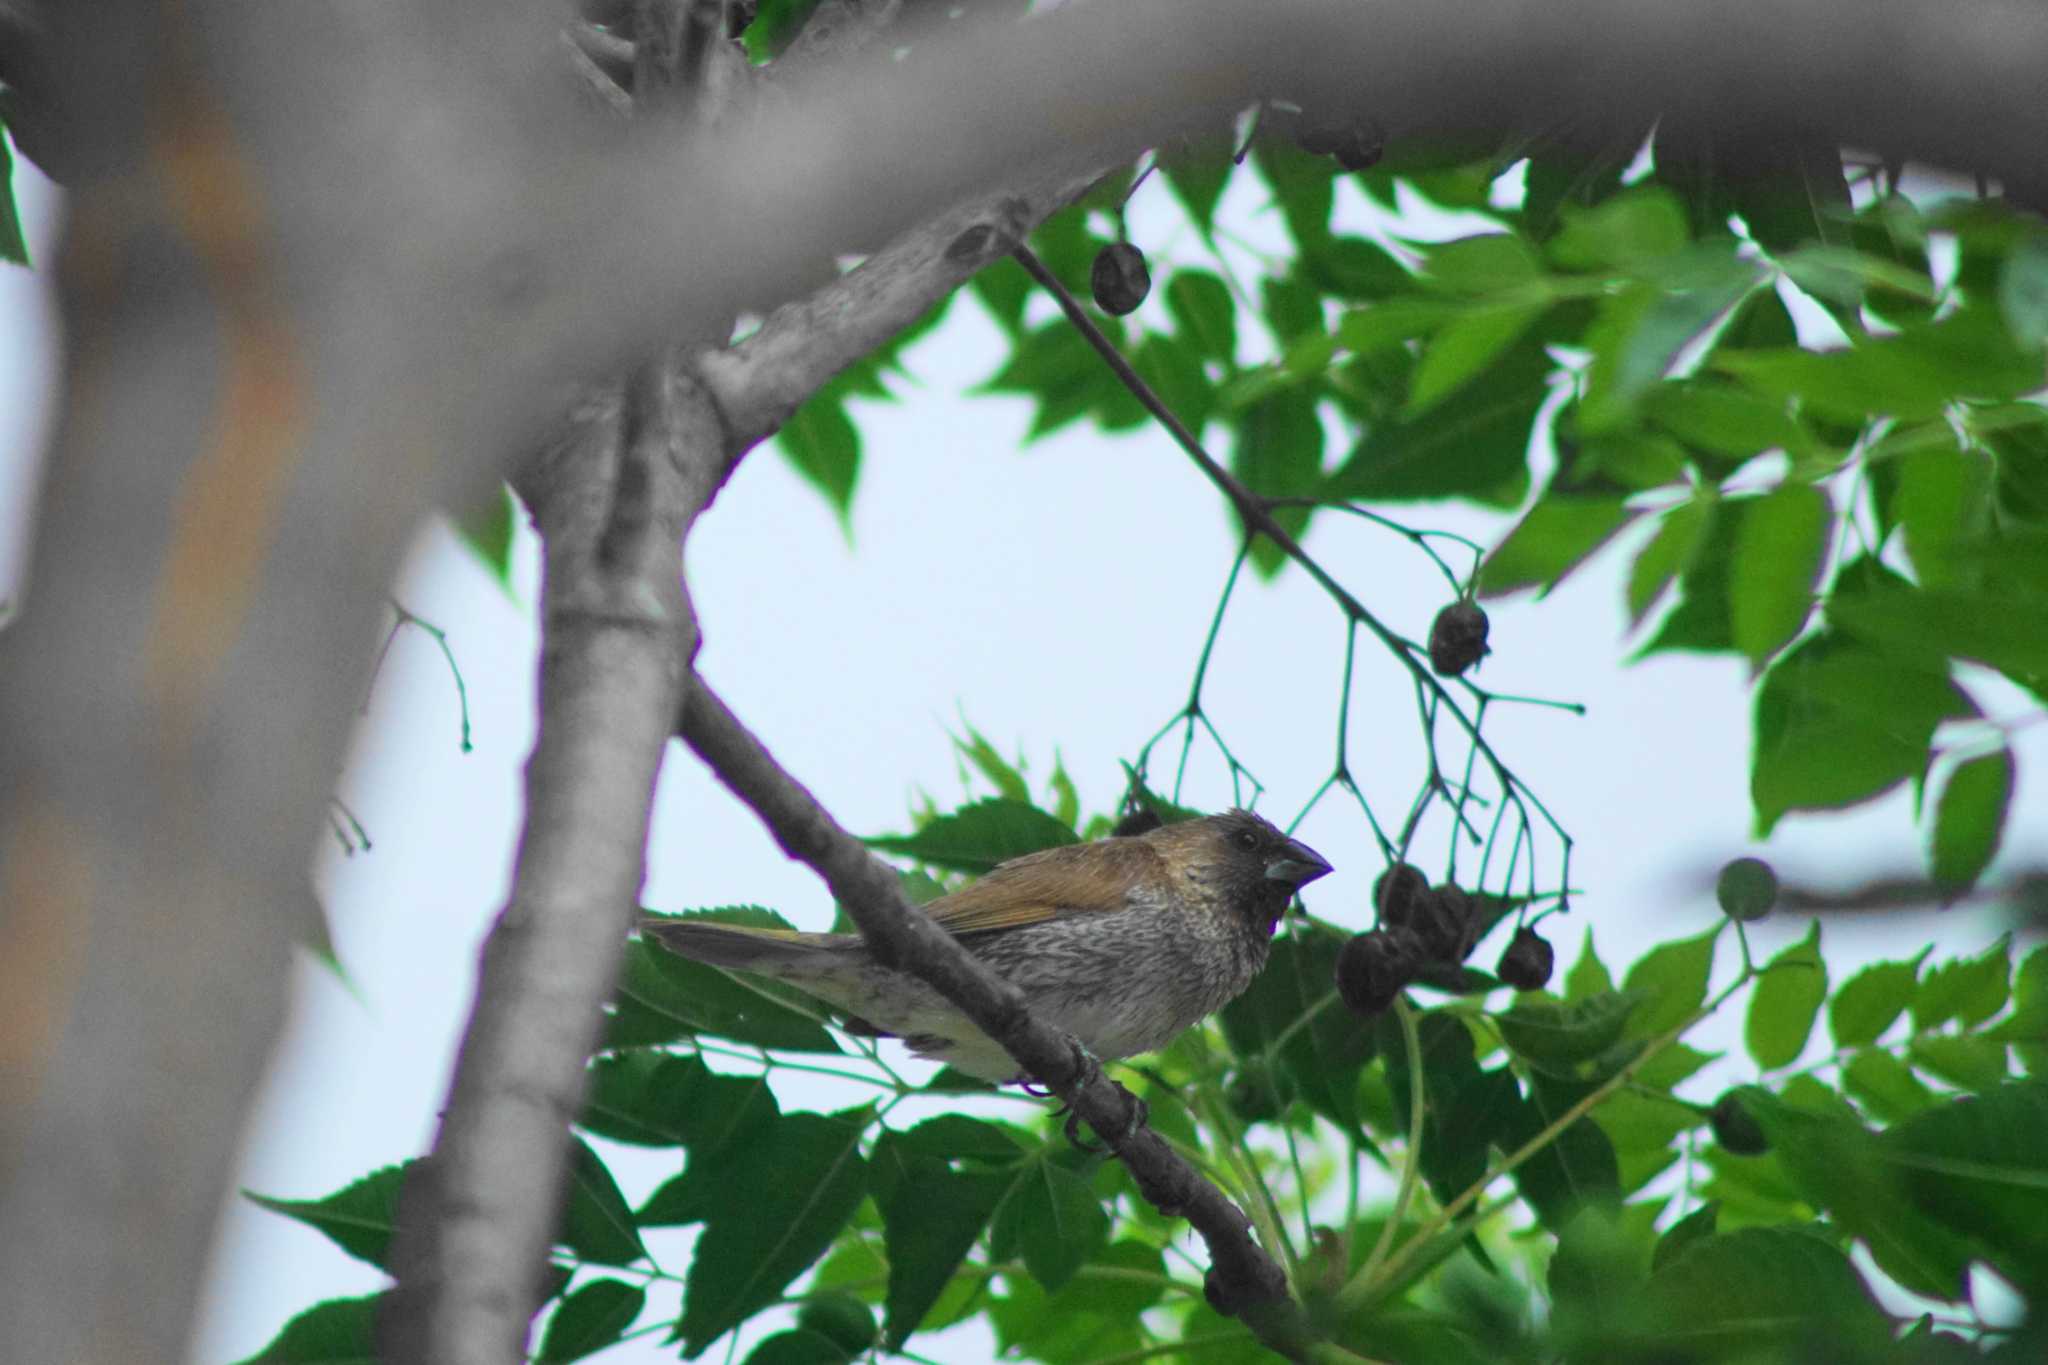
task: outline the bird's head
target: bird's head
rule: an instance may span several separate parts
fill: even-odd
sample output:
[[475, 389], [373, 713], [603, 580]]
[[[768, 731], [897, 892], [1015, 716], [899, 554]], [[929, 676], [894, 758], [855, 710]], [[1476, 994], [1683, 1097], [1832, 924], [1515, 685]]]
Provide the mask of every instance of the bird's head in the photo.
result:
[[1266, 819], [1247, 811], [1234, 809], [1214, 816], [1163, 827], [1143, 836], [1195, 877], [1213, 888], [1222, 904], [1242, 912], [1270, 933], [1299, 888], [1331, 871], [1331, 865], [1312, 849], [1288, 836]]

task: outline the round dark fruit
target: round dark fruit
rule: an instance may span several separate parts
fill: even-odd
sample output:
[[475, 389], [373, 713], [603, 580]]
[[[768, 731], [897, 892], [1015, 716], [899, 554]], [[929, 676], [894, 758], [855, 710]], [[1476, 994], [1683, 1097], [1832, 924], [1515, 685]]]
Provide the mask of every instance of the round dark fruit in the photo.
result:
[[1429, 636], [1428, 650], [1432, 668], [1438, 675], [1449, 677], [1461, 675], [1491, 652], [1488, 645], [1489, 623], [1486, 613], [1472, 600], [1465, 598], [1444, 607], [1433, 620]]
[[1369, 169], [1381, 160], [1385, 146], [1385, 133], [1374, 119], [1364, 118], [1352, 123], [1344, 137], [1331, 153], [1345, 172], [1355, 172]]
[[1548, 983], [1554, 967], [1554, 951], [1552, 945], [1532, 928], [1525, 927], [1518, 930], [1498, 963], [1496, 973], [1503, 982], [1521, 991], [1541, 990]]
[[1413, 926], [1419, 904], [1428, 895], [1429, 889], [1426, 877], [1419, 868], [1404, 862], [1396, 862], [1386, 867], [1374, 884], [1374, 903], [1380, 924], [1384, 926]]
[[1414, 966], [1413, 943], [1395, 936], [1402, 931], [1374, 930], [1354, 936], [1341, 951], [1334, 971], [1336, 987], [1345, 1004], [1362, 1017], [1373, 1018], [1389, 1008], [1409, 979]]
[[1427, 957], [1431, 962], [1454, 965], [1464, 962], [1474, 945], [1472, 900], [1468, 892], [1454, 884], [1446, 883], [1433, 888], [1419, 903], [1414, 927], [1422, 939]]
[[1736, 1093], [1731, 1091], [1723, 1095], [1709, 1111], [1709, 1124], [1715, 1140], [1724, 1150], [1738, 1156], [1761, 1156], [1769, 1150], [1770, 1143], [1763, 1129]]
[[1775, 905], [1778, 893], [1778, 881], [1772, 868], [1761, 859], [1746, 857], [1731, 861], [1722, 868], [1717, 881], [1716, 896], [1720, 907], [1728, 917], [1741, 921], [1755, 921], [1766, 917]]
[[1134, 311], [1149, 294], [1151, 284], [1148, 266], [1141, 250], [1125, 241], [1104, 245], [1098, 252], [1091, 267], [1091, 291], [1098, 306], [1111, 315], [1122, 316]]

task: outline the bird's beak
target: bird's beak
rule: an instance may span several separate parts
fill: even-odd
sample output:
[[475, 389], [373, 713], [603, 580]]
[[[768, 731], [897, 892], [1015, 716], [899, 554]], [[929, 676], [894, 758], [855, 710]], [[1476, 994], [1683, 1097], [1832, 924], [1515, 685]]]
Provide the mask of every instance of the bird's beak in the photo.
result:
[[1265, 879], [1283, 882], [1296, 889], [1329, 873], [1332, 869], [1330, 864], [1314, 851], [1298, 841], [1289, 840], [1282, 847], [1277, 856], [1266, 864]]

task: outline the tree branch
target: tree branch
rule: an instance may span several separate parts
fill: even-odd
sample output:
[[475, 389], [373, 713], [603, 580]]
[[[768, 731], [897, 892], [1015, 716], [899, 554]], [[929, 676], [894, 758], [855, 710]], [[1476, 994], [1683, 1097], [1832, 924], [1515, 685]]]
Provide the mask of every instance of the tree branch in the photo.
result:
[[762, 820], [785, 853], [815, 870], [852, 918], [879, 960], [931, 984], [1102, 1136], [1123, 1160], [1144, 1197], [1168, 1215], [1186, 1217], [1208, 1245], [1212, 1265], [1204, 1288], [1218, 1309], [1241, 1316], [1267, 1345], [1294, 1360], [1307, 1359], [1316, 1334], [1288, 1293], [1283, 1269], [1253, 1240], [1248, 1217], [1139, 1121], [1135, 1098], [1096, 1068], [1086, 1068], [1073, 1038], [1031, 1017], [1018, 990], [984, 966], [905, 898], [896, 873], [841, 827], [798, 780], [788, 773], [700, 678], [691, 678], [678, 733], [728, 788]]

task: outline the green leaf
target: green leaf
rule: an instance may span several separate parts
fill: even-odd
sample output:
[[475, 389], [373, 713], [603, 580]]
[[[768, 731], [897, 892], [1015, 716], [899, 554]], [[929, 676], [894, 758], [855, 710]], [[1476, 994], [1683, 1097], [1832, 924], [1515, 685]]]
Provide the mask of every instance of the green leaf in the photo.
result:
[[1371, 425], [1344, 464], [1330, 476], [1321, 495], [1332, 500], [1371, 501], [1463, 497], [1494, 505], [1518, 503], [1527, 482], [1527, 456], [1532, 426], [1548, 394], [1552, 360], [1534, 337], [1526, 337], [1488, 369], [1485, 381], [1469, 401], [1441, 406], [1419, 416]]
[[1883, 1048], [1865, 1048], [1857, 1052], [1841, 1069], [1844, 1089], [1878, 1119], [1894, 1124], [1936, 1104], [1936, 1095], [1913, 1073], [1913, 1069]]
[[907, 1131], [890, 1133], [888, 1141], [896, 1151], [909, 1155], [943, 1159], [969, 1158], [1002, 1164], [1012, 1163], [1022, 1157], [1030, 1139], [1010, 1126], [961, 1114], [942, 1114], [922, 1122]]
[[1929, 855], [1931, 878], [1946, 891], [1961, 892], [1974, 885], [1997, 851], [2015, 784], [2012, 750], [2003, 748], [1960, 763], [1950, 776], [1936, 804]]
[[1639, 994], [1644, 1003], [1630, 1016], [1624, 1034], [1631, 1038], [1652, 1038], [1679, 1024], [1703, 1004], [1712, 967], [1714, 948], [1721, 925], [1696, 936], [1659, 945], [1632, 965], [1624, 980], [1624, 993]]
[[2002, 1086], [1989, 1094], [1941, 1106], [1893, 1127], [1879, 1141], [1881, 1151], [1900, 1171], [1913, 1203], [1926, 1215], [1967, 1238], [2022, 1292], [2038, 1292], [2048, 1281], [2048, 1254], [2040, 1233], [2048, 1223], [2048, 1155], [2039, 1138], [2048, 1128], [2048, 1084], [2034, 1080]]
[[1200, 357], [1186, 340], [1166, 333], [1149, 333], [1132, 358], [1133, 368], [1166, 406], [1191, 432], [1199, 436], [1218, 407], [1217, 389], [1205, 372]]
[[[1880, 1267], [1910, 1290], [1933, 1297], [1952, 1299], [1962, 1294], [1969, 1255], [1967, 1244], [1913, 1207], [1898, 1169], [1886, 1162], [1878, 1139], [1853, 1119], [1796, 1107], [1752, 1086], [1738, 1091], [1767, 1134], [1774, 1153], [1806, 1202], [1829, 1213], [1845, 1231], [1864, 1240]], [[1820, 1087], [1832, 1102], [1840, 1103], [1839, 1096]]]
[[1440, 327], [1426, 345], [1412, 379], [1407, 411], [1411, 416], [1429, 410], [1474, 379], [1526, 333], [1550, 309], [1548, 299], [1529, 302], [1514, 302], [1474, 307], [1459, 314]]
[[1953, 1086], [1979, 1092], [1992, 1090], [2006, 1080], [2009, 1073], [2007, 1050], [2003, 1042], [1977, 1035], [1928, 1034], [1914, 1038], [1909, 1045], [1909, 1054], [1917, 1067]]
[[1998, 304], [2007, 327], [2023, 346], [2040, 347], [2048, 338], [2048, 234], [2028, 231], [2015, 243], [2000, 274], [1998, 289]]
[[1938, 321], [1908, 325], [1895, 335], [1860, 341], [1849, 348], [1822, 353], [1797, 349], [1718, 351], [1709, 363], [1764, 393], [1798, 399], [1807, 407], [1831, 417], [1855, 422], [1886, 415], [1905, 420], [1937, 418], [1950, 403], [1969, 398], [2015, 398], [2040, 386], [2040, 359], [2015, 346], [2001, 319], [1985, 308], [1965, 308]]
[[1768, 1071], [1791, 1064], [1801, 1055], [1828, 989], [1827, 970], [1820, 952], [1820, 924], [1814, 920], [1806, 938], [1782, 951], [1771, 960], [1754, 988], [1746, 1021], [1745, 1038], [1747, 1049], [1760, 1068]]
[[[1617, 1154], [1609, 1136], [1589, 1117], [1581, 1117], [1562, 1129], [1549, 1145], [1540, 1149], [1512, 1173], [1515, 1185], [1545, 1227], [1555, 1231], [1565, 1226], [1577, 1212], [1589, 1205], [1612, 1207], [1619, 1204], [1622, 1187]], [[1539, 1075], [1525, 1105], [1519, 1109], [1507, 1141], [1516, 1148], [1528, 1142], [1563, 1115], [1583, 1092], [1583, 1087], [1547, 1084]]]
[[501, 587], [509, 591], [511, 586], [511, 561], [516, 517], [520, 514], [520, 505], [508, 486], [500, 484], [497, 489], [475, 506], [457, 516], [454, 524], [462, 540], [490, 572]]
[[384, 1358], [376, 1342], [376, 1316], [381, 1294], [321, 1302], [294, 1317], [263, 1350], [238, 1365], [376, 1365]]
[[1463, 314], [1464, 310], [1456, 302], [1430, 297], [1406, 295], [1382, 300], [1368, 307], [1347, 311], [1338, 323], [1337, 335], [1345, 349], [1367, 353], [1393, 348], [1428, 334]]
[[[1276, 1053], [1274, 1060], [1289, 1073], [1299, 1094], [1315, 1109], [1351, 1133], [1360, 1133], [1358, 1076], [1375, 1051], [1373, 1031], [1359, 1026], [1337, 1001], [1333, 982], [1336, 961], [1346, 939], [1333, 931], [1296, 929], [1274, 940], [1267, 964], [1244, 993], [1225, 1006], [1218, 1019], [1231, 1049], [1240, 1060]], [[1294, 1027], [1306, 1014], [1311, 1016], [1306, 1026]]]
[[1329, 238], [1329, 221], [1334, 195], [1332, 183], [1334, 164], [1329, 158], [1309, 156], [1285, 140], [1264, 138], [1254, 141], [1251, 160], [1267, 183], [1295, 242], [1305, 254]]
[[1180, 336], [1200, 354], [1229, 366], [1234, 363], [1236, 344], [1236, 306], [1225, 283], [1212, 273], [1196, 270], [1179, 270], [1174, 273], [1165, 290], [1165, 302], [1169, 313], [1174, 319]]
[[1944, 962], [1927, 971], [1918, 984], [1910, 1006], [1915, 1032], [1926, 1032], [1954, 1018], [1973, 1026], [1994, 1016], [2006, 1003], [2010, 995], [2011, 935], [2007, 934], [1976, 957]]
[[1581, 430], [1590, 436], [1618, 431], [1634, 420], [1640, 402], [1666, 376], [1683, 351], [1756, 288], [1755, 268], [1731, 257], [1689, 288], [1671, 290], [1640, 283], [1604, 299], [1594, 323], [1585, 331], [1584, 343], [1593, 354], [1580, 407]]
[[1108, 1234], [1109, 1218], [1091, 1184], [1072, 1171], [1042, 1156], [1021, 1165], [996, 1211], [991, 1232], [991, 1255], [1002, 1260], [1019, 1250], [1026, 1269], [1048, 1291], [1057, 1291], [1094, 1253]]
[[1492, 295], [1523, 289], [1543, 281], [1542, 263], [1534, 250], [1518, 235], [1503, 232], [1466, 237], [1431, 247], [1424, 256], [1421, 283], [1444, 292], [1473, 296]]
[[1846, 1255], [1822, 1238], [1795, 1228], [1749, 1228], [1695, 1238], [1661, 1263], [1641, 1295], [1642, 1318], [1651, 1342], [1668, 1343], [1690, 1359], [1775, 1358], [1788, 1343], [1827, 1343], [1827, 1351], [1844, 1359], [1866, 1359], [1890, 1342], [1889, 1324]]
[[1631, 567], [1626, 590], [1627, 603], [1632, 625], [1639, 625], [1668, 585], [1691, 564], [1712, 522], [1718, 499], [1711, 489], [1702, 489], [1689, 500], [1662, 513], [1655, 535], [1638, 554]]
[[1741, 461], [1771, 449], [1800, 450], [1811, 439], [1785, 409], [1784, 401], [1765, 398], [1731, 384], [1707, 376], [1667, 382], [1654, 387], [1645, 396], [1645, 414], [1650, 421], [1693, 447], [1733, 460]]
[[1082, 417], [1105, 400], [1107, 389], [1125, 392], [1088, 344], [1063, 317], [1022, 336], [1014, 345], [1008, 362], [977, 391], [984, 393], [1011, 393], [1034, 398], [1036, 409], [1026, 440], [1034, 440]]
[[1551, 262], [1570, 271], [1636, 266], [1676, 253], [1687, 244], [1689, 233], [1685, 212], [1671, 192], [1659, 186], [1646, 186], [1619, 194], [1589, 209], [1567, 204], [1561, 206], [1562, 225], [1546, 249]]
[[2048, 683], [2048, 601], [2031, 594], [1928, 589], [1894, 586], [1852, 596], [1832, 594], [1827, 605], [1827, 620], [1843, 630], [1900, 656], [1922, 659], [1944, 656], [1976, 660], [2004, 672], [2022, 684], [2038, 688]]
[[1161, 171], [1172, 190], [1203, 233], [1211, 231], [1215, 210], [1234, 168], [1227, 143], [1215, 141], [1165, 160]]
[[1736, 648], [1759, 667], [1797, 633], [1812, 608], [1813, 594], [1825, 557], [1832, 514], [1827, 497], [1816, 487], [1787, 484], [1753, 502], [1737, 533], [1730, 573], [1732, 639]]
[[[1255, 403], [1240, 417], [1231, 468], [1251, 491], [1264, 497], [1296, 497], [1314, 495], [1320, 478], [1324, 431], [1317, 414], [1314, 395], [1304, 388], [1280, 389]], [[1263, 575], [1272, 576], [1286, 560], [1283, 550], [1262, 536], [1253, 543], [1252, 562]], [[1297, 539], [1306, 529], [1311, 510], [1304, 507], [1273, 508], [1274, 519]]]
[[1937, 294], [1930, 278], [1923, 272], [1850, 247], [1813, 244], [1776, 256], [1775, 260], [1793, 282], [1810, 295], [1849, 308], [1861, 307], [1869, 290], [1888, 291], [1922, 303], [1935, 303]]
[[1291, 277], [1269, 277], [1262, 284], [1262, 294], [1265, 321], [1283, 347], [1303, 337], [1322, 335], [1326, 329], [1321, 291], [1311, 284]]
[[638, 1316], [644, 1305], [646, 1291], [638, 1286], [611, 1279], [600, 1279], [587, 1283], [564, 1299], [554, 1312], [544, 1333], [536, 1361], [543, 1365], [550, 1365], [577, 1360], [602, 1350], [619, 1341]]
[[777, 445], [796, 471], [826, 498], [843, 523], [847, 523], [858, 477], [862, 442], [857, 428], [845, 410], [843, 390], [836, 384], [819, 391], [797, 409], [777, 432]]
[[[981, 1172], [957, 1173], [942, 1159], [917, 1151], [907, 1136], [892, 1134], [878, 1144], [872, 1163], [877, 1202], [882, 1216], [889, 1268], [883, 1343], [888, 1351], [898, 1350], [934, 1307], [1011, 1184], [1009, 1175]], [[1010, 1143], [1011, 1156], [1020, 1154]]]
[[1527, 1061], [1553, 1067], [1566, 1066], [1598, 1056], [1620, 1039], [1631, 1015], [1648, 997], [1636, 992], [1608, 992], [1565, 1004], [1534, 999], [1492, 1016], [1509, 1048]]
[[1377, 244], [1356, 236], [1335, 236], [1304, 246], [1296, 265], [1297, 272], [1320, 292], [1341, 300], [1374, 300], [1402, 294], [1414, 287], [1415, 277], [1397, 260]]
[[728, 1104], [742, 1105], [765, 1092], [749, 1079], [716, 1076], [698, 1059], [646, 1048], [602, 1055], [593, 1061], [587, 1077], [585, 1107], [578, 1119], [579, 1126], [604, 1138], [632, 1145], [661, 1147], [682, 1146], [704, 1131], [707, 1118]]
[[[765, 1047], [836, 1054], [841, 1050], [819, 1022], [797, 1005], [806, 998], [790, 987], [752, 975], [732, 973], [684, 958], [643, 938], [628, 944], [607, 1047], [615, 1048], [671, 1041], [685, 1035], [708, 1034]], [[732, 907], [659, 918], [787, 928], [780, 917], [757, 907]]]
[[981, 874], [1010, 859], [1041, 850], [1076, 843], [1075, 831], [1039, 808], [1024, 802], [992, 798], [968, 805], [924, 823], [915, 834], [872, 836], [863, 840], [870, 846], [950, 870]]
[[1848, 980], [1829, 1003], [1829, 1028], [1837, 1048], [1847, 1049], [1873, 1043], [1892, 1025], [1913, 998], [1919, 966], [1929, 951], [1925, 950], [1910, 961], [1885, 961], [1869, 965]]
[[740, 1146], [721, 1166], [722, 1179], [707, 1184], [701, 1215], [705, 1223], [686, 1274], [683, 1314], [675, 1331], [692, 1359], [714, 1340], [774, 1299], [827, 1249], [867, 1192], [867, 1169], [858, 1144], [869, 1117], [863, 1110], [849, 1117], [804, 1113], [782, 1116], [761, 1139]]
[[1582, 949], [1579, 958], [1564, 978], [1566, 1003], [1577, 1003], [1588, 998], [1611, 992], [1613, 988], [1612, 978], [1596, 951], [1592, 925], [1586, 927]]
[[396, 1223], [402, 1184], [417, 1162], [384, 1167], [323, 1198], [303, 1201], [285, 1200], [245, 1191], [245, 1196], [258, 1205], [301, 1222], [321, 1232], [349, 1255], [383, 1268]]
[[1552, 492], [1540, 499], [1484, 562], [1478, 581], [1484, 595], [1499, 595], [1530, 587], [1541, 587], [1545, 594], [1628, 524], [1635, 515], [1620, 497], [1579, 497]]
[[761, 1340], [747, 1356], [742, 1365], [845, 1365], [853, 1358], [842, 1345], [829, 1336], [815, 1331], [799, 1328], [773, 1334]]
[[568, 1175], [568, 1198], [560, 1241], [585, 1260], [611, 1265], [629, 1265], [647, 1255], [632, 1213], [609, 1170], [593, 1150], [581, 1140], [572, 1137]]
[[[1106, 1245], [1090, 1261], [1111, 1273], [1101, 1278], [1072, 1278], [1057, 1292], [1048, 1292], [1035, 1281], [1017, 1276], [1006, 1277], [1008, 1292], [990, 1304], [988, 1315], [1005, 1358], [1025, 1357], [1047, 1361], [1086, 1361], [1141, 1347], [1140, 1318], [1160, 1300], [1165, 1280], [1165, 1264], [1158, 1248], [1131, 1237]], [[1199, 1358], [1207, 1365], [1218, 1358], [1206, 1349]]]
[[1719, 1205], [1713, 1201], [1709, 1201], [1693, 1212], [1672, 1225], [1659, 1240], [1652, 1259], [1652, 1272], [1659, 1270], [1677, 1254], [1693, 1243], [1715, 1233]]
[[1916, 576], [1923, 585], [1931, 587], [1973, 587], [1967, 559], [1960, 551], [1972, 547], [1993, 530], [1995, 471], [1985, 452], [1958, 449], [1952, 429], [1938, 428], [1939, 446], [1915, 450], [1897, 458], [1896, 485], [1889, 500], [1891, 520], [1903, 530]]
[[1751, 780], [1759, 837], [1789, 810], [1841, 808], [1873, 797], [1922, 772], [1934, 730], [1944, 718], [1968, 713], [1969, 705], [1944, 674], [1924, 671], [1829, 634], [1814, 635], [1779, 659], [1764, 677], [1757, 695]]
[[1677, 1136], [1701, 1126], [1702, 1118], [1691, 1106], [1675, 1100], [1623, 1091], [1602, 1102], [1590, 1116], [1612, 1143], [1617, 1156], [1621, 1191], [1627, 1195], [1641, 1188], [1678, 1158], [1674, 1143]]
[[4, 126], [0, 126], [0, 259], [24, 266], [32, 264], [13, 188], [13, 155]]
[[1720, 1053], [1705, 1053], [1682, 1042], [1675, 1042], [1661, 1050], [1638, 1070], [1635, 1077], [1637, 1084], [1659, 1092], [1669, 1093], [1685, 1080], [1720, 1057]]

